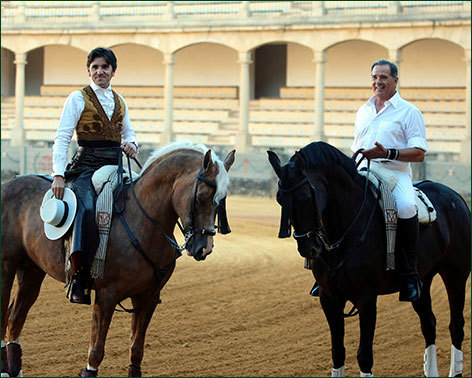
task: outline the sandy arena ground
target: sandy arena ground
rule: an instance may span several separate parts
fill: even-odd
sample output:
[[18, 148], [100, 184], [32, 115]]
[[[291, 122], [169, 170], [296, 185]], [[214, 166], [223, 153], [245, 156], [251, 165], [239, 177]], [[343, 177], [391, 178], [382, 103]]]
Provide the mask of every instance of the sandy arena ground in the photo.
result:
[[[185, 255], [178, 260], [176, 270], [161, 295], [163, 302], [158, 308], [148, 330], [142, 371], [144, 376], [331, 376], [330, 336], [327, 323], [318, 300], [309, 296], [308, 292], [314, 282], [310, 271], [303, 269], [303, 260], [297, 252], [294, 239], [277, 239], [280, 209], [274, 199], [230, 196], [227, 202], [231, 234], [216, 236], [214, 252], [205, 262], [198, 262]], [[91, 306], [75, 305], [68, 302], [62, 285], [47, 276], [38, 300], [31, 310], [22, 335], [24, 376], [77, 376], [80, 369], [86, 366], [91, 320]], [[398, 301], [398, 294], [379, 297], [376, 335], [374, 341], [374, 376], [423, 376], [423, 363], [424, 343], [418, 319], [410, 304]], [[99, 376], [127, 376], [130, 323], [131, 315], [117, 312], [114, 316], [107, 340], [104, 360], [99, 369]], [[437, 319], [438, 368], [441, 376], [447, 376], [449, 370], [450, 342], [448, 329], [449, 312], [445, 288], [438, 276], [432, 287], [433, 309]], [[359, 330], [357, 317], [346, 320], [345, 344], [346, 348], [346, 376], [360, 376], [356, 358]], [[471, 298], [469, 277], [465, 307], [464, 376], [471, 376]], [[123, 303], [130, 307], [129, 299]]]

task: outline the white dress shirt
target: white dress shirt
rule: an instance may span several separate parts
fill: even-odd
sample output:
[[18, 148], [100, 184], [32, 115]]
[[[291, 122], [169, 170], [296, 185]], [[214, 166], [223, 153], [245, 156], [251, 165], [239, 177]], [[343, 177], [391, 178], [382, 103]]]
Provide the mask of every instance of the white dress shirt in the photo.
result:
[[[387, 149], [391, 148], [402, 149], [415, 147], [427, 151], [426, 133], [423, 115], [417, 107], [402, 98], [397, 91], [385, 104], [383, 108], [377, 113], [375, 106], [375, 96], [373, 96], [363, 105], [359, 109], [356, 115], [355, 122], [355, 137], [351, 149], [355, 153], [359, 148], [367, 149], [375, 147], [374, 142], [379, 142]], [[400, 170], [410, 170], [410, 163], [396, 160], [392, 160], [387, 164], [391, 167], [395, 167]], [[386, 160], [384, 159], [373, 159], [376, 160]]]
[[[76, 127], [85, 108], [85, 101], [80, 90], [71, 93], [68, 97], [64, 105], [53, 146], [53, 176], [58, 175], [64, 176], [65, 168], [68, 162], [68, 149]], [[114, 111], [114, 100], [111, 85], [105, 89], [91, 82], [90, 86], [95, 93], [107, 116], [110, 120]], [[123, 121], [122, 137], [122, 141], [131, 143], [132, 141], [137, 145], [135, 132], [130, 122], [128, 108], [126, 102], [121, 95], [119, 95], [125, 104], [125, 113]]]

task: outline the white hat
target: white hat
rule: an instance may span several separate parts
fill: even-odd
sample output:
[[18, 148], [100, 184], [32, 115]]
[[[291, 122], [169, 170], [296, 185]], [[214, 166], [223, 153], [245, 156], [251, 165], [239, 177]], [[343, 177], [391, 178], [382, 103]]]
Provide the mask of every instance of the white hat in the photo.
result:
[[74, 220], [77, 208], [77, 201], [74, 193], [70, 188], [65, 188], [64, 195], [62, 200], [56, 199], [51, 189], [47, 191], [43, 199], [40, 211], [41, 218], [44, 222], [44, 230], [47, 237], [51, 240], [56, 240], [60, 238], [68, 231]]

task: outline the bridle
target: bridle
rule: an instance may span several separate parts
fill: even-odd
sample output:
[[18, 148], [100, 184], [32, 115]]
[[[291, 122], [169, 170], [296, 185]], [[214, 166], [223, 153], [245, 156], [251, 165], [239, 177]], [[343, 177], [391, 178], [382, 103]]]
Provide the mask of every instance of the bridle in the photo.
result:
[[[323, 243], [324, 247], [327, 251], [333, 251], [339, 248], [349, 233], [357, 222], [363, 211], [367, 201], [368, 179], [370, 168], [370, 161], [368, 161], [368, 165], [366, 178], [362, 203], [351, 223], [339, 239], [335, 242], [330, 244], [328, 243], [322, 226], [320, 217], [318, 217], [318, 223], [314, 230], [310, 230], [303, 234], [297, 234], [293, 232], [294, 239], [298, 242], [315, 237], [316, 237]], [[280, 191], [286, 194], [291, 195], [306, 185], [310, 185], [310, 192], [314, 197], [316, 188], [306, 175], [302, 180], [290, 188], [286, 189], [281, 187], [280, 180], [278, 185]], [[372, 220], [375, 209], [375, 206], [373, 206], [363, 233], [360, 238], [359, 242], [363, 242], [365, 240], [369, 226]], [[291, 210], [291, 198], [289, 204], [290, 208], [289, 213], [287, 215], [291, 220], [292, 215]], [[281, 231], [283, 226], [284, 218], [281, 221]], [[357, 151], [353, 158], [354, 159], [360, 151]], [[356, 167], [358, 167], [362, 159], [357, 163]]]
[[204, 182], [212, 188], [216, 190], [217, 185], [204, 176], [202, 175], [204, 168], [201, 168], [195, 179], [193, 188], [189, 219], [191, 220], [190, 224], [184, 228], [179, 221], [177, 223], [183, 234], [185, 238], [185, 242], [183, 246], [185, 248], [187, 244], [191, 239], [193, 237], [198, 234], [210, 236], [216, 235], [215, 227], [214, 229], [196, 228], [195, 225], [195, 211], [197, 196], [197, 189], [199, 181]]
[[[146, 211], [138, 199], [135, 192], [130, 160], [129, 156], [127, 157], [130, 180], [131, 191], [138, 207], [142, 213], [175, 249], [174, 257], [168, 264], [163, 267], [159, 267], [151, 260], [138, 241], [132, 232], [123, 214], [126, 206], [124, 191], [123, 173], [124, 173], [121, 153], [118, 162], [118, 174], [119, 188], [114, 196], [113, 203], [113, 207], [114, 211], [118, 216], [131, 240], [132, 245], [153, 268], [155, 278], [158, 283], [163, 280], [169, 269], [173, 267], [180, 256], [195, 235], [199, 234], [215, 236], [216, 232], [215, 229], [196, 228], [194, 224], [195, 220], [196, 194], [199, 181], [203, 181], [216, 190], [217, 185], [202, 175], [203, 167], [199, 172], [195, 178], [191, 201], [190, 217], [191, 223], [184, 228], [177, 219], [177, 223], [185, 238], [185, 242], [180, 247], [173, 235], [169, 236], [151, 216]], [[220, 202], [217, 207], [218, 215], [218, 229], [220, 233], [225, 234], [231, 232], [228, 226], [225, 207], [225, 197]], [[120, 194], [123, 202], [123, 207], [119, 209], [117, 201]], [[136, 312], [132, 310], [125, 309], [119, 302], [119, 306], [126, 312]], [[159, 286], [158, 284], [151, 295], [152, 296]], [[142, 169], [138, 161], [134, 159], [138, 166]]]
[[[134, 181], [132, 178], [130, 159], [128, 156], [128, 169], [130, 173], [130, 181], [131, 191], [139, 209], [155, 228], [160, 231], [165, 238], [176, 250], [179, 254], [186, 249], [188, 244], [193, 237], [198, 234], [213, 236], [216, 235], [215, 228], [211, 229], [199, 228], [195, 227], [195, 213], [198, 181], [202, 181], [216, 190], [217, 184], [202, 175], [204, 169], [202, 167], [195, 179], [192, 193], [189, 219], [192, 221], [184, 228], [178, 220], [177, 223], [185, 239], [184, 243], [180, 247], [174, 237], [169, 236], [150, 215], [146, 212], [136, 195], [134, 187]], [[119, 165], [119, 185], [120, 189], [116, 194], [114, 201], [114, 210], [119, 215], [122, 222], [126, 222], [122, 216], [125, 209], [125, 204], [122, 163], [120, 158]], [[220, 233], [229, 233], [230, 231], [226, 218], [225, 201], [224, 197], [217, 206], [218, 214], [218, 229]], [[116, 200], [121, 192], [123, 200], [123, 208], [119, 209]], [[131, 233], [132, 241], [135, 240]], [[130, 229], [126, 225], [125, 229]]]

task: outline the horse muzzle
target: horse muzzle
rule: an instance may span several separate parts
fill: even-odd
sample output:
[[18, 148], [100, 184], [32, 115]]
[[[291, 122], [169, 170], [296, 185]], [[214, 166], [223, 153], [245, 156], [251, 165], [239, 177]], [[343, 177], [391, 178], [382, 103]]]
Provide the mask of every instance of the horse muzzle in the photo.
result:
[[188, 255], [193, 256], [195, 260], [200, 261], [205, 260], [208, 255], [212, 253], [213, 247], [214, 246], [213, 239], [215, 232], [211, 230], [203, 230], [202, 232], [196, 233], [189, 240], [187, 244], [187, 251]]
[[297, 242], [297, 249], [300, 255], [305, 258], [314, 258], [322, 249], [322, 247], [319, 238], [317, 238], [315, 232], [311, 231], [302, 235], [292, 234]]

